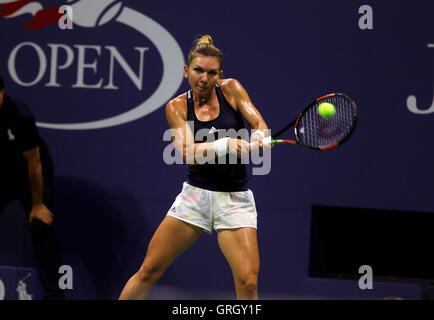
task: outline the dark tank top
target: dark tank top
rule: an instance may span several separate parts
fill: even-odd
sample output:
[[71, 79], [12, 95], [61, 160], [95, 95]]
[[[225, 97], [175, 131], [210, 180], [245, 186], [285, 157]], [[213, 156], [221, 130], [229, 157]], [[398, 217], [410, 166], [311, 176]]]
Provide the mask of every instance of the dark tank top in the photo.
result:
[[[245, 165], [238, 158], [236, 164], [230, 164], [229, 159], [229, 155], [226, 155], [226, 164], [221, 164], [220, 159], [216, 157], [215, 164], [204, 163], [206, 164], [189, 165], [188, 174], [188, 183], [194, 186], [214, 191], [234, 192], [248, 190], [248, 177]], [[208, 142], [222, 138], [223, 129], [226, 130], [233, 129], [223, 135], [232, 138], [241, 138], [234, 132], [243, 132], [238, 130], [243, 129], [247, 133], [243, 120], [240, 114], [228, 103], [223, 94], [220, 86], [216, 85], [215, 88], [219, 104], [219, 114], [216, 119], [209, 121], [201, 121], [197, 119], [194, 109], [194, 104], [191, 89], [187, 94], [187, 119], [191, 127], [191, 123], [194, 123], [194, 128], [191, 128], [194, 135], [195, 139], [195, 143]], [[203, 134], [197, 135], [197, 132], [202, 129]]]

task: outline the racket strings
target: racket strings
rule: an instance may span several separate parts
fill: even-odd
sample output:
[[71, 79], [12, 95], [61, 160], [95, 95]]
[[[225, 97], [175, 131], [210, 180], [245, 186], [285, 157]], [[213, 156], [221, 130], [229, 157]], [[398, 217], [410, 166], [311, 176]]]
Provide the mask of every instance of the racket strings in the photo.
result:
[[[325, 98], [315, 104], [304, 113], [300, 119], [296, 130], [299, 141], [306, 146], [314, 148], [318, 148], [331, 145], [344, 140], [351, 132], [356, 120], [356, 111], [352, 101], [344, 96], [337, 95]], [[336, 110], [336, 114], [329, 118], [324, 118], [319, 115], [317, 109], [320, 104], [325, 102], [333, 104]]]

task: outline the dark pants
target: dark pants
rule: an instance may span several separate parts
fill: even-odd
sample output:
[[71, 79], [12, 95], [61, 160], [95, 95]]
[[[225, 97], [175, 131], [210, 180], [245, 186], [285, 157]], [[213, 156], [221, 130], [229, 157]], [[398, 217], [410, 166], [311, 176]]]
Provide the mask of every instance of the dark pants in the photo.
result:
[[[36, 267], [40, 280], [45, 291], [44, 299], [51, 300], [63, 300], [64, 296], [63, 292], [59, 287], [58, 282], [59, 278], [60, 256], [53, 226], [55, 222], [55, 213], [53, 210], [53, 180], [44, 176], [44, 204], [54, 213], [53, 225], [50, 226], [38, 219], [34, 219], [30, 225], [31, 236]], [[30, 215], [32, 207], [32, 200], [30, 188], [28, 180], [22, 174], [12, 179], [0, 180], [0, 213], [14, 200], [18, 200], [24, 209], [27, 221]]]

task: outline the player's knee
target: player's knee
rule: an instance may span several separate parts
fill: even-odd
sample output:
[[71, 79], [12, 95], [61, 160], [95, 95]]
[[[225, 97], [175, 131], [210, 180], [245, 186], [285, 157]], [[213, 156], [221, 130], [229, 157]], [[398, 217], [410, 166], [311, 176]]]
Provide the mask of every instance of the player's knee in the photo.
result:
[[242, 292], [247, 293], [253, 293], [257, 291], [257, 275], [253, 273], [252, 273], [242, 276], [239, 280], [239, 288]]
[[163, 272], [157, 265], [151, 263], [147, 263], [145, 262], [141, 267], [137, 273], [136, 275], [139, 281], [141, 282], [145, 282], [151, 284], [152, 284], [156, 283], [161, 276]]

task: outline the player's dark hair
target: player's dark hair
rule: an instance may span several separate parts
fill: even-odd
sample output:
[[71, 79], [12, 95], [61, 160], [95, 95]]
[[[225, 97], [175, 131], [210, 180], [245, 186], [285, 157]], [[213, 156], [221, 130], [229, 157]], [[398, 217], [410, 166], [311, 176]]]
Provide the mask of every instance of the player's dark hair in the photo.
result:
[[0, 92], [4, 87], [4, 81], [2, 76], [0, 72]]
[[220, 69], [222, 69], [223, 59], [223, 55], [221, 51], [216, 47], [215, 47], [212, 39], [210, 35], [205, 35], [195, 41], [195, 45], [190, 51], [189, 56], [188, 54], [187, 66], [189, 66], [193, 59], [200, 55], [207, 56], [216, 57], [219, 62], [220, 66]]

